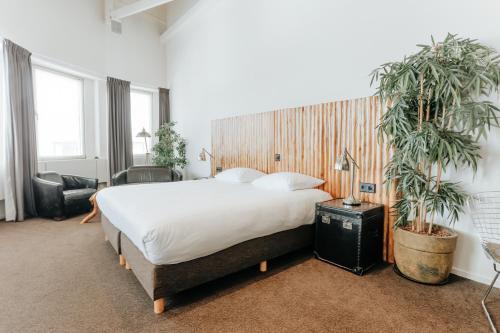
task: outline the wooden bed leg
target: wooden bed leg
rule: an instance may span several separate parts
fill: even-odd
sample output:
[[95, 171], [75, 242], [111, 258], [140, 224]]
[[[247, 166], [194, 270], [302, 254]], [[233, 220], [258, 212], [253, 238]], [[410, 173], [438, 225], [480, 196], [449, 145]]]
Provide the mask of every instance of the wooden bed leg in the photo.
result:
[[131, 268], [128, 262], [128, 260], [127, 262], [125, 258], [125, 267], [127, 270], [131, 270]]
[[160, 314], [164, 312], [165, 308], [165, 299], [163, 298], [159, 298], [161, 299], [154, 300], [154, 313], [156, 314]]
[[124, 266], [126, 263], [125, 257], [123, 255], [119, 255], [119, 264], [122, 266]]
[[267, 270], [267, 261], [261, 261], [260, 264], [260, 272], [266, 272]]

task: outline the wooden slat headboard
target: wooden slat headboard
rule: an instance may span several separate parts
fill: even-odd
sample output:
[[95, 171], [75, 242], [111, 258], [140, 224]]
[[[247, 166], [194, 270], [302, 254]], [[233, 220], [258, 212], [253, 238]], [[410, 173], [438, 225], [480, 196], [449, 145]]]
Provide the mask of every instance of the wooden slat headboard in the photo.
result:
[[[386, 208], [384, 259], [393, 262], [393, 241], [392, 232], [393, 218], [388, 212], [393, 198], [383, 183], [384, 165], [389, 161], [390, 153], [378, 139], [376, 126], [382, 114], [382, 108], [376, 96], [357, 99], [326, 103], [216, 120], [212, 121], [212, 174], [218, 166], [226, 169], [236, 167], [251, 167], [267, 173], [286, 171], [303, 173], [326, 180], [322, 188], [334, 197], [345, 197], [349, 194], [350, 173], [333, 170], [336, 158], [346, 147], [358, 163], [360, 168], [355, 184], [356, 195], [364, 201], [384, 204]], [[376, 194], [359, 193], [359, 181], [376, 184]], [[280, 154], [281, 159], [278, 163], [274, 159], [275, 154]]]

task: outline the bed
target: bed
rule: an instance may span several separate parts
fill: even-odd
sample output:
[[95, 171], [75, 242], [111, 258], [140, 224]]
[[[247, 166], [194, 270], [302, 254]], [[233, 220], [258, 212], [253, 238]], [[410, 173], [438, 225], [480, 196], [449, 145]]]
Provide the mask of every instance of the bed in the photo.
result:
[[143, 184], [106, 188], [98, 193], [97, 202], [102, 214], [103, 228], [106, 236], [124, 261], [127, 268], [132, 270], [154, 303], [155, 314], [164, 312], [165, 298], [172, 294], [258, 264], [263, 272], [267, 270], [267, 260], [312, 245], [315, 203], [331, 199], [330, 193], [315, 189], [292, 191], [275, 191], [260, 189], [250, 184], [237, 184], [208, 179], [204, 180], [169, 183]]

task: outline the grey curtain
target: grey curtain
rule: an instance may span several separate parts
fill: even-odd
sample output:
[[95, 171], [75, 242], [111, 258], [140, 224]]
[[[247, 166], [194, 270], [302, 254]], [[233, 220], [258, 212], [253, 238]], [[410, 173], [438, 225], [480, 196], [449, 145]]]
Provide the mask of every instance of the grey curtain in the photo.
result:
[[6, 82], [5, 91], [6, 91], [5, 130], [5, 204], [7, 221], [23, 221], [26, 216], [37, 216], [32, 180], [37, 171], [37, 155], [35, 117], [31, 56], [30, 52], [9, 40], [5, 39], [3, 43], [3, 57]]
[[170, 122], [170, 105], [169, 94], [169, 90], [164, 88], [159, 88], [159, 125], [161, 126], [166, 123]]
[[109, 169], [111, 178], [117, 172], [124, 170], [133, 165], [133, 155], [131, 125], [130, 82], [108, 77], [107, 80], [108, 102], [109, 115], [108, 128], [109, 137], [108, 141]]

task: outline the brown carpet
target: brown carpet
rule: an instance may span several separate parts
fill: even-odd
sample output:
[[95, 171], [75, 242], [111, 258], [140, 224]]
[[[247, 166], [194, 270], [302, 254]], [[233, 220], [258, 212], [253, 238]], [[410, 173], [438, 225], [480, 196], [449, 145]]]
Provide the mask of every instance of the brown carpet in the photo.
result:
[[[116, 254], [104, 240], [99, 222], [79, 226], [79, 218], [58, 222], [37, 219], [21, 223], [0, 223], [0, 332], [276, 332], [488, 332], [488, 326], [479, 304], [485, 285], [454, 277], [452, 283], [442, 287], [424, 286], [407, 281], [394, 274], [389, 266], [379, 268], [360, 278], [350, 273], [312, 258], [309, 254], [296, 254], [269, 262], [269, 273], [260, 274], [256, 267], [180, 294], [170, 300], [167, 311], [162, 315], [154, 315], [152, 303], [132, 273], [119, 266]], [[492, 311], [500, 321], [500, 290], [495, 290], [490, 301]]]

